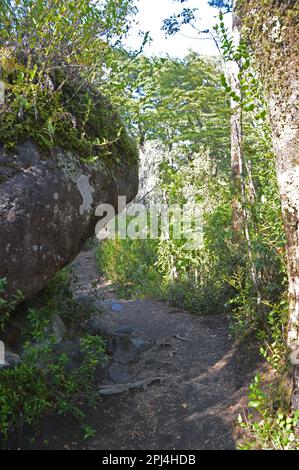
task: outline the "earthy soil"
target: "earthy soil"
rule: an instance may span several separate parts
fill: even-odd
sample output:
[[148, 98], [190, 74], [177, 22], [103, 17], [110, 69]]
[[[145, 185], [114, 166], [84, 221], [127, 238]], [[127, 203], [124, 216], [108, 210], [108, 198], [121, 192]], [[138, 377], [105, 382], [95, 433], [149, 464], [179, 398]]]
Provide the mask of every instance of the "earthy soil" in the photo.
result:
[[114, 382], [106, 369], [98, 378], [98, 389], [108, 385], [112, 391], [127, 384], [127, 390], [117, 394], [99, 394], [96, 410], [86, 407], [87, 422], [96, 432], [90, 439], [84, 440], [78, 422], [73, 418], [54, 415], [45, 419], [41, 435], [34, 444], [27, 444], [28, 448], [73, 449], [103, 449], [108, 450], [123, 449], [130, 450], [140, 449], [191, 450], [214, 449], [235, 449], [240, 435], [235, 426], [238, 414], [246, 404], [247, 387], [261, 365], [255, 346], [241, 346], [230, 338], [229, 322], [225, 315], [196, 316], [163, 303], [145, 299], [131, 300], [115, 299], [115, 293], [110, 285], [99, 278], [96, 267], [94, 254], [92, 250], [82, 252], [74, 262], [76, 278], [73, 288], [75, 296], [88, 295], [97, 302], [104, 306], [104, 313], [99, 314], [102, 322], [111, 330], [126, 332], [137, 344], [138, 355], [130, 359], [114, 356], [113, 366], [121, 379], [121, 385]]

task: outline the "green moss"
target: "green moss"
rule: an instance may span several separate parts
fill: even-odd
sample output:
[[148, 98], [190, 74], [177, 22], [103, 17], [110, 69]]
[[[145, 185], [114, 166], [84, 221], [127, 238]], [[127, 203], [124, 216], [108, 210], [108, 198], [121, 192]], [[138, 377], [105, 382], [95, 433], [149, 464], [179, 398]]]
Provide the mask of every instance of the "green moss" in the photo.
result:
[[240, 16], [242, 24], [242, 35], [252, 48], [260, 72], [268, 94], [286, 103], [293, 87], [287, 85], [293, 78], [296, 69], [298, 49], [298, 29], [299, 3], [295, 0], [282, 1], [280, 0], [249, 0], [251, 1], [238, 0], [236, 7], [236, 12]]
[[51, 156], [54, 147], [69, 150], [80, 159], [87, 162], [93, 161], [98, 158], [112, 165], [120, 158], [133, 163], [137, 160], [138, 154], [135, 144], [126, 132], [120, 118], [107, 101], [91, 87], [85, 84], [78, 76], [72, 81], [67, 81], [61, 72], [47, 78], [46, 82], [41, 84], [39, 80], [35, 79], [36, 74], [34, 70], [29, 70], [12, 60], [1, 61], [2, 69], [2, 77], [6, 86], [6, 100], [0, 116], [0, 140], [8, 151], [13, 149], [16, 144], [30, 138], [37, 143], [45, 157]]

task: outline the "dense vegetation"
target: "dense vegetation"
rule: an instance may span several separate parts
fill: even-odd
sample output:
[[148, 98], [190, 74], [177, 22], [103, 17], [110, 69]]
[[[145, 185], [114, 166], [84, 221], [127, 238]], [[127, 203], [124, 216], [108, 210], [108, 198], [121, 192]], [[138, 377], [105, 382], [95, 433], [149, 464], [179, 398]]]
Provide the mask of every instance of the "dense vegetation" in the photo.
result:
[[[115, 47], [120, 47], [122, 37], [126, 34], [131, 15], [134, 11], [132, 2], [125, 0], [115, 1], [105, 0], [96, 4], [88, 0], [72, 1], [25, 0], [14, 2], [6, 0], [0, 4], [0, 53], [1, 83], [5, 82], [5, 100], [1, 106], [0, 127], [1, 148], [5, 149], [8, 166], [16, 145], [30, 138], [43, 150], [44, 159], [51, 155], [54, 148], [65, 148], [89, 164], [96, 160], [107, 161], [115, 153], [123, 153], [119, 139], [125, 145], [130, 145], [132, 158], [137, 158], [135, 148], [127, 135], [123, 124], [115, 111], [101, 94], [100, 85], [105, 82], [107, 63]], [[81, 306], [72, 299], [70, 291], [71, 272], [67, 269], [60, 272], [32, 303], [17, 306], [22, 298], [21, 291], [9, 300], [5, 295], [7, 279], [0, 279], [1, 340], [9, 338], [10, 318], [16, 309], [26, 317], [20, 344], [22, 351], [22, 360], [9, 367], [0, 367], [0, 446], [8, 447], [12, 435], [21, 435], [23, 429], [37, 430], [41, 418], [52, 410], [60, 414], [71, 413], [78, 421], [86, 438], [91, 437], [94, 431], [84, 423], [83, 400], [93, 406], [95, 402], [94, 378], [98, 367], [105, 361], [105, 342], [101, 336], [86, 334], [82, 328], [92, 309]], [[57, 315], [68, 328], [68, 339], [74, 342], [68, 347], [62, 345], [55, 326]], [[99, 114], [98, 108], [106, 110], [106, 114]], [[75, 344], [77, 360], [73, 361]]]
[[[46, 155], [58, 147], [72, 151], [84, 161], [91, 162], [99, 158], [103, 160], [114, 152], [114, 146], [124, 137], [126, 145], [130, 145], [123, 126], [116, 113], [106, 102], [105, 98], [100, 94], [98, 82], [103, 81], [108, 58], [111, 54], [114, 41], [120, 41], [127, 28], [126, 20], [133, 11], [129, 1], [116, 2], [107, 0], [94, 6], [88, 1], [81, 1], [78, 6], [76, 1], [60, 2], [31, 1], [17, 2], [15, 9], [10, 1], [2, 2], [0, 10], [0, 57], [1, 75], [6, 87], [5, 105], [2, 109], [0, 120], [1, 128], [0, 137], [7, 151], [14, 149], [16, 144], [31, 137], [43, 150]], [[106, 109], [100, 119], [98, 110]]]
[[[117, 284], [121, 294], [127, 296], [154, 296], [196, 313], [212, 314], [226, 312], [230, 315], [232, 332], [239, 339], [256, 340], [260, 342], [261, 353], [274, 370], [276, 379], [267, 392], [258, 376], [250, 391], [250, 407], [260, 412], [261, 421], [256, 425], [251, 414], [239, 420], [251, 436], [247, 447], [280, 448], [292, 448], [297, 414], [289, 414], [290, 396], [290, 374], [287, 345], [288, 307], [285, 239], [268, 116], [268, 109], [262, 84], [245, 41], [234, 46], [221, 18], [214, 32], [225, 64], [234, 60], [240, 67], [238, 74], [239, 90], [232, 89], [226, 65], [215, 60], [204, 59], [193, 52], [183, 60], [139, 57], [135, 59], [122, 57], [129, 61], [124, 73], [117, 74], [117, 93], [123, 93], [122, 109], [123, 115], [141, 146], [141, 164], [146, 160], [159, 161], [154, 169], [156, 185], [144, 199], [149, 204], [159, 199], [170, 204], [186, 204], [190, 199], [202, 205], [204, 216], [204, 240], [202, 248], [194, 252], [183, 249], [187, 240], [176, 240], [170, 235], [169, 239], [149, 240], [108, 240], [98, 248], [98, 260], [100, 271]], [[241, 124], [242, 168], [238, 184], [232, 177], [230, 140], [230, 99], [240, 114]]]
[[[270, 387], [265, 386], [258, 375], [250, 388], [249, 405], [250, 411], [240, 418], [240, 425], [247, 430], [249, 441], [243, 448], [294, 448], [298, 446], [295, 435], [298, 413], [290, 408], [290, 372], [287, 343], [288, 310], [286, 245], [265, 91], [248, 45], [244, 42], [234, 44], [224, 25], [222, 14], [213, 33], [222, 54], [221, 59], [203, 58], [193, 51], [183, 59], [151, 57], [125, 51], [120, 43], [128, 28], [127, 17], [135, 11], [130, 0], [103, 1], [100, 8], [92, 6], [92, 2], [51, 2], [41, 1], [17, 1], [18, 7], [14, 12], [10, 1], [3, 1], [0, 7], [1, 67], [8, 83], [9, 107], [0, 117], [2, 130], [9, 148], [28, 131], [42, 145], [50, 149], [56, 144], [69, 142], [85, 159], [106, 158], [107, 136], [103, 135], [101, 141], [86, 137], [86, 127], [92, 126], [92, 103], [87, 96], [90, 89], [107, 96], [118, 110], [124, 123], [139, 144], [145, 179], [154, 178], [154, 188], [143, 187], [142, 199], [147, 205], [158, 200], [168, 204], [200, 203], [203, 211], [203, 245], [195, 251], [185, 249], [186, 239], [178, 240], [171, 236], [154, 240], [107, 240], [98, 247], [97, 258], [100, 272], [115, 283], [122, 295], [156, 297], [197, 314], [226, 313], [230, 317], [232, 334], [239, 340], [259, 341], [261, 353], [275, 373], [275, 379]], [[28, 344], [24, 362], [13, 370], [1, 371], [0, 431], [4, 437], [17, 425], [16, 415], [29, 423], [53, 405], [61, 412], [71, 411], [80, 415], [76, 402], [78, 395], [91, 380], [95, 367], [104, 356], [102, 339], [82, 338], [85, 363], [66, 379], [65, 374], [66, 356], [54, 360], [52, 339], [47, 337], [47, 318], [53, 306], [47, 304], [37, 312], [30, 309], [28, 317], [31, 340], [45, 343], [39, 351]], [[242, 154], [237, 182], [232, 173], [231, 158], [231, 107], [240, 115]], [[238, 63], [238, 91], [231, 86], [227, 68], [227, 62]], [[179, 19], [174, 17], [164, 24], [170, 35], [181, 27]], [[196, 20], [196, 12], [184, 12], [182, 24]], [[13, 298], [10, 303], [2, 299], [0, 306], [2, 311], [14, 310]], [[52, 363], [51, 368], [43, 373], [37, 366], [40, 360]], [[71, 121], [79, 97], [80, 105], [76, 125]], [[216, 6], [229, 7], [230, 2], [210, 2]], [[12, 388], [16, 389], [12, 399], [8, 399]], [[31, 387], [33, 376], [35, 383], [33, 393]]]

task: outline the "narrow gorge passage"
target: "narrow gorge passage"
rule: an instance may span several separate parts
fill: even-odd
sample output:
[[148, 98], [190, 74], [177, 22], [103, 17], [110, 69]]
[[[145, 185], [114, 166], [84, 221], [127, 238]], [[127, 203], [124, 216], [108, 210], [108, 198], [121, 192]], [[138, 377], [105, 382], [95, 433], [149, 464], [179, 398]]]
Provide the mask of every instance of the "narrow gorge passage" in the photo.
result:
[[[97, 432], [90, 440], [84, 441], [73, 418], [64, 418], [60, 424], [58, 416], [46, 421], [42, 438], [52, 448], [62, 448], [73, 449], [80, 448], [114, 450], [119, 449], [185, 449], [190, 450], [213, 449], [235, 449], [238, 437], [235, 430], [235, 423], [245, 401], [247, 388], [258, 367], [258, 353], [254, 350], [242, 351], [229, 337], [229, 323], [224, 315], [196, 316], [155, 301], [142, 299], [129, 301], [112, 298], [114, 293], [105, 283], [99, 281], [93, 251], [83, 251], [74, 262], [76, 281], [73, 288], [75, 296], [89, 296], [96, 305], [100, 302], [105, 312], [97, 316], [107, 330], [116, 332], [110, 366], [98, 380], [99, 397], [96, 410], [87, 410], [87, 422]], [[122, 341], [115, 340], [122, 337]]]

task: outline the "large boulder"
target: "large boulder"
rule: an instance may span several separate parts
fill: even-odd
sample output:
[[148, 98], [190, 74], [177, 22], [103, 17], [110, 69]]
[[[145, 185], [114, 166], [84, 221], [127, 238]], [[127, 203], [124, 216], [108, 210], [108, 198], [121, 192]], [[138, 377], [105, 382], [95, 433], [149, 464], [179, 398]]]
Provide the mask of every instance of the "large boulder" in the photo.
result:
[[93, 235], [96, 223], [95, 210], [100, 203], [110, 203], [117, 209], [117, 195], [126, 195], [128, 203], [134, 198], [138, 189], [138, 169], [136, 148], [127, 135], [123, 131], [120, 137], [113, 145], [110, 158], [96, 160], [91, 163], [84, 162], [74, 151], [59, 147], [52, 149], [50, 153], [45, 152], [30, 138], [15, 146], [13, 151], [5, 150], [4, 141], [0, 145], [0, 278], [7, 278], [7, 295], [12, 295], [19, 289], [25, 298], [29, 298], [38, 292], [59, 269], [71, 262], [81, 249], [86, 239]]

